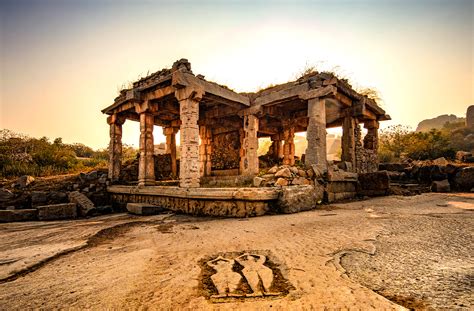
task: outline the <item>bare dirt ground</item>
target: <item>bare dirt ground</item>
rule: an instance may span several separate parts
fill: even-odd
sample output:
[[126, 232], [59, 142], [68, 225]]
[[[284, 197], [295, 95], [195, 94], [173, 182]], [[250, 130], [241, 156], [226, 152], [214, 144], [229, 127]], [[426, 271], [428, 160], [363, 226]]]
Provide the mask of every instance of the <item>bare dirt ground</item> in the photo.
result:
[[[69, 308], [67, 309], [119, 309], [202, 310], [267, 309], [288, 310], [357, 309], [398, 310], [405, 309], [398, 304], [417, 309], [469, 309], [473, 307], [472, 282], [474, 273], [472, 228], [473, 224], [474, 194], [426, 194], [412, 197], [387, 197], [349, 203], [328, 205], [321, 209], [297, 214], [269, 216], [245, 219], [199, 218], [173, 214], [143, 217], [122, 214], [74, 221], [0, 224], [0, 310]], [[287, 295], [271, 298], [248, 298], [225, 300], [215, 304], [203, 291], [201, 263], [204, 258], [211, 258], [221, 253], [253, 251], [272, 254], [272, 262], [278, 266], [283, 277], [293, 286]]]

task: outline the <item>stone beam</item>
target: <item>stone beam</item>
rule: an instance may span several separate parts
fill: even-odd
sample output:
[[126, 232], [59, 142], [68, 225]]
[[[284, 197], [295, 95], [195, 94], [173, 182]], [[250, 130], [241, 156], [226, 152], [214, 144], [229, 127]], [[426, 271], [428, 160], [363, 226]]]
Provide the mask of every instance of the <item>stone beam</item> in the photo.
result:
[[198, 123], [199, 115], [199, 103], [205, 91], [201, 88], [186, 87], [175, 90], [175, 95], [180, 104], [180, 117], [181, 121], [180, 130], [180, 170], [179, 175], [180, 183], [180, 187], [189, 188], [200, 187], [200, 173], [199, 150], [199, 127]]
[[230, 90], [213, 83], [198, 78], [192, 74], [180, 71], [175, 71], [172, 75], [172, 85], [177, 89], [190, 86], [194, 88], [201, 89], [206, 93], [221, 97], [230, 101], [235, 102], [241, 104], [245, 106], [250, 106], [250, 102], [248, 97], [234, 92]]
[[331, 85], [324, 87], [310, 90], [300, 95], [299, 97], [304, 100], [307, 100], [331, 95], [334, 96], [337, 94], [337, 88], [334, 86]]
[[300, 84], [281, 90], [277, 91], [255, 98], [254, 106], [261, 106], [273, 104], [277, 104], [292, 98], [297, 98], [301, 95], [308, 91], [309, 87], [307, 83]]
[[306, 166], [317, 165], [323, 172], [327, 171], [326, 141], [326, 121], [325, 100], [318, 98], [308, 99], [308, 117], [307, 138], [308, 144], [305, 155], [305, 162]]
[[120, 177], [122, 154], [122, 126], [125, 121], [125, 118], [114, 114], [107, 118], [107, 122], [110, 126], [110, 141], [108, 150], [109, 154], [108, 173], [108, 177], [113, 181], [118, 181]]

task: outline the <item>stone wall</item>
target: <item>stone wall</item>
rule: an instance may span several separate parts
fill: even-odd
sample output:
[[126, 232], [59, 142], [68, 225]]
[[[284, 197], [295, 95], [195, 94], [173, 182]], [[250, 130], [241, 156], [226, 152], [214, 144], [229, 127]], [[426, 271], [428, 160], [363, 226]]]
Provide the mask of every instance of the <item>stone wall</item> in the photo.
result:
[[214, 135], [211, 143], [212, 147], [211, 161], [212, 163], [212, 170], [217, 170], [238, 169], [240, 161], [240, 138], [238, 130], [233, 132], [224, 133], [222, 134]]

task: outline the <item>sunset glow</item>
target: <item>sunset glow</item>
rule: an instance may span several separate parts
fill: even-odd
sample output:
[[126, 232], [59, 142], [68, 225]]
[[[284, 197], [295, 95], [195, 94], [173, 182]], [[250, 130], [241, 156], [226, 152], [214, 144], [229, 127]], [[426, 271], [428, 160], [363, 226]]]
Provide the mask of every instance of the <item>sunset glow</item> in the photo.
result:
[[[122, 1], [2, 1], [0, 5], [1, 17], [0, 69], [1, 73], [0, 128], [6, 128], [33, 136], [62, 137], [65, 142], [80, 142], [95, 148], [105, 148], [108, 143], [108, 125], [100, 110], [113, 103], [121, 86], [148, 74], [169, 66], [180, 57], [189, 59], [194, 73], [228, 86], [237, 91], [255, 91], [266, 86], [294, 79], [307, 66], [315, 65], [319, 70], [333, 70], [349, 79], [355, 87], [371, 87], [378, 90], [383, 100], [381, 104], [393, 120], [382, 125], [403, 124], [413, 127], [423, 119], [445, 114], [464, 116], [467, 106], [474, 103], [473, 32], [473, 1], [334, 1], [302, 1], [275, 4], [269, 1], [210, 1], [199, 5], [192, 2], [142, 1], [136, 3]], [[124, 143], [138, 145], [138, 124], [128, 121], [124, 127]], [[163, 141], [162, 131], [157, 128], [155, 132], [156, 142]]]

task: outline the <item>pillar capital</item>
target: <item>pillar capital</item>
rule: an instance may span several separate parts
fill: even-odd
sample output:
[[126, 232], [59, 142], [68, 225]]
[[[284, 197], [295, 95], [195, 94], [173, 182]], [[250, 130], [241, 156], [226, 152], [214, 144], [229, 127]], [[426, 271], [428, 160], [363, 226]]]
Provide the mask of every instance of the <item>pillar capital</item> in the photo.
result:
[[147, 113], [151, 114], [157, 111], [157, 106], [156, 104], [154, 105], [149, 102], [151, 101], [142, 101], [144, 102], [135, 103], [134, 105], [136, 113], [140, 114]]
[[126, 119], [124, 116], [121, 116], [117, 114], [114, 114], [107, 117], [107, 122], [109, 125], [113, 124], [118, 125], [123, 125]]
[[187, 87], [180, 88], [175, 90], [175, 96], [178, 101], [188, 100], [199, 101], [201, 100], [205, 93], [204, 88], [195, 86], [185, 86]]

